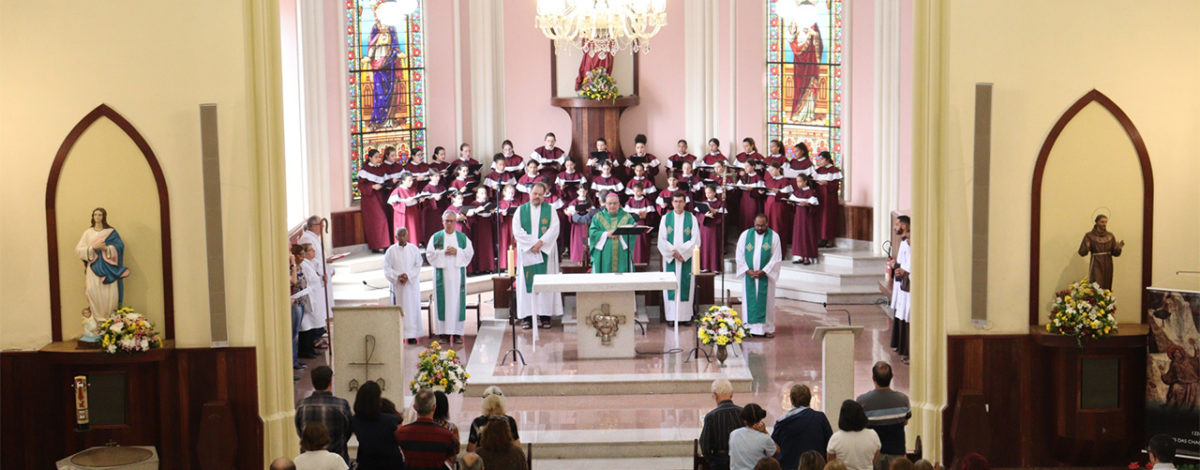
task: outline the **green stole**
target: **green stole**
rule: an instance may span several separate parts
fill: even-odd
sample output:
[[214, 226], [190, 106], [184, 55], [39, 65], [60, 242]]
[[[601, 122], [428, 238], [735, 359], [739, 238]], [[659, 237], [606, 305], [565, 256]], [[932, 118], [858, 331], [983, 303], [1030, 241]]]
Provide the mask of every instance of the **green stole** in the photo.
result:
[[[519, 215], [521, 227], [526, 233], [534, 234], [539, 238], [545, 234], [549, 227], [552, 215], [550, 206], [546, 203], [541, 204], [538, 228], [535, 234], [532, 229], [531, 212], [531, 207], [530, 203], [524, 203], [519, 210]], [[532, 293], [533, 281], [535, 275], [547, 273], [548, 261], [545, 253], [540, 253], [542, 258], [541, 263], [524, 266], [524, 276], [527, 293]]]
[[[620, 240], [625, 240], [627, 245], [632, 245], [634, 236], [623, 235], [616, 239], [612, 239], [608, 241], [604, 250], [597, 252], [593, 250], [593, 272], [606, 272], [615, 273], [632, 271], [632, 260], [629, 252], [624, 252], [626, 263], [621, 263], [622, 252], [619, 246]], [[617, 216], [613, 216], [606, 210], [600, 210], [593, 218], [593, 227], [598, 221], [603, 231], [597, 235], [604, 237], [610, 232], [623, 225], [633, 225], [632, 217], [621, 209]], [[610, 253], [610, 269], [606, 271], [599, 265], [605, 252]], [[599, 243], [598, 239], [590, 243], [593, 248]]]
[[[438, 321], [445, 321], [446, 317], [445, 287], [444, 268], [437, 268], [435, 271], [435, 292]], [[458, 321], [465, 321], [465, 282], [466, 278], [465, 267], [460, 267], [459, 298]], [[445, 230], [436, 233], [433, 237], [434, 250], [442, 250], [444, 247]], [[466, 235], [460, 231], [456, 231], [457, 239], [457, 249], [464, 249], [466, 245]]]
[[[692, 263], [697, 261], [693, 257], [683, 262], [680, 271], [680, 288], [682, 292], [680, 295], [680, 301], [686, 302], [690, 300], [693, 271]], [[668, 212], [665, 218], [665, 226], [667, 241], [674, 243], [675, 212], [673, 210]], [[684, 215], [683, 242], [691, 241], [693, 237], [693, 222], [694, 217], [688, 217], [686, 211]], [[675, 272], [677, 262], [674, 258], [670, 258], [670, 260], [666, 265], [667, 271]], [[668, 290], [668, 300], [674, 301], [676, 290]]]
[[[748, 323], [763, 323], [765, 319], [768, 296], [768, 288], [769, 278], [765, 275], [756, 279], [745, 274], [744, 285]], [[763, 241], [758, 269], [762, 269], [770, 260], [773, 248], [771, 245], [774, 233], [769, 227], [763, 236]], [[749, 229], [746, 236], [745, 258], [749, 267], [756, 248], [756, 234], [753, 229]]]

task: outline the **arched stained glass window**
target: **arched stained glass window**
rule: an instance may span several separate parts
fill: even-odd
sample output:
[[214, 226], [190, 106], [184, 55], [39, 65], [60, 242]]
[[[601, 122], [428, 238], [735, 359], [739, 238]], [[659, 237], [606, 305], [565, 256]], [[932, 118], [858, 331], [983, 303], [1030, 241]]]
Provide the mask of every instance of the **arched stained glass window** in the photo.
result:
[[802, 0], [797, 2], [806, 13], [794, 17], [805, 19], [797, 21], [787, 21], [776, 15], [776, 6], [780, 0], [769, 0], [767, 11], [767, 62], [768, 82], [766, 111], [768, 140], [779, 139], [784, 143], [790, 158], [794, 152], [792, 146], [800, 142], [806, 143], [813, 155], [821, 151], [830, 151], [836, 165], [841, 166], [842, 156], [841, 133], [842, 112], [843, 0]]

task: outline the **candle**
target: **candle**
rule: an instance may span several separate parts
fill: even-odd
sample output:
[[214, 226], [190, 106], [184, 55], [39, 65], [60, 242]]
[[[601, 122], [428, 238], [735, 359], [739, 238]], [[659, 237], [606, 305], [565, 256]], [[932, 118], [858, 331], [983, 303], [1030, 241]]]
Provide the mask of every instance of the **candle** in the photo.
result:
[[692, 259], [692, 272], [694, 276], [700, 273], [700, 248], [698, 245], [694, 247]]
[[90, 423], [88, 406], [87, 386], [87, 377], [82, 375], [73, 377], [73, 386], [75, 397], [76, 425], [78, 430], [88, 430]]
[[513, 277], [515, 272], [515, 254], [514, 247], [510, 246], [507, 252], [507, 273], [509, 277]]

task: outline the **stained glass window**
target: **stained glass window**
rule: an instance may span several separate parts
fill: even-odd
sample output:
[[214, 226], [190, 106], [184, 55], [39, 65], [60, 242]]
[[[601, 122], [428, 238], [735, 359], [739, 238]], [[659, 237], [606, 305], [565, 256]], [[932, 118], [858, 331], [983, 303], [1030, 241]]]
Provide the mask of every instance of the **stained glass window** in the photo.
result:
[[359, 199], [355, 183], [358, 171], [368, 151], [392, 146], [396, 148], [403, 161], [407, 161], [409, 151], [415, 147], [425, 148], [425, 117], [422, 0], [411, 0], [403, 3], [417, 3], [415, 13], [403, 17], [397, 26], [390, 26], [378, 20], [376, 13], [381, 5], [395, 0], [345, 0], [347, 20], [347, 40], [350, 131], [349, 173], [352, 198]]
[[800, 142], [805, 142], [814, 156], [821, 151], [830, 151], [836, 165], [842, 166], [841, 130], [842, 96], [843, 21], [843, 0], [805, 0], [798, 2], [802, 8], [808, 8], [814, 21], [789, 22], [776, 15], [777, 0], [769, 0], [767, 38], [767, 57], [768, 83], [766, 112], [768, 140], [779, 139], [784, 143], [790, 159], [795, 152], [792, 146]]

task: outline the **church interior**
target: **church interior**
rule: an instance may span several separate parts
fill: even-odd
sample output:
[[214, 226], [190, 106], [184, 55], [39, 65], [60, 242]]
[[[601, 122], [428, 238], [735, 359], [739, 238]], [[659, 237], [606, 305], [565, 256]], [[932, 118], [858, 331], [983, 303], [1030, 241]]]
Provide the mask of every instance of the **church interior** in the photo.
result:
[[[203, 2], [0, 0], [0, 233], [0, 468], [387, 468], [367, 424], [388, 424], [386, 452], [418, 468], [428, 449], [412, 441], [450, 434], [444, 468], [709, 469], [738, 468], [1171, 468], [1200, 468], [1200, 161], [1190, 153], [1200, 146], [1200, 3], [1180, 1], [722, 0], [233, 0]], [[793, 436], [797, 418], [814, 416], [829, 432], [814, 447]], [[344, 426], [307, 426], [334, 409], [313, 400], [346, 404]], [[847, 442], [874, 437], [874, 456]], [[512, 432], [485, 425], [505, 414]], [[496, 442], [520, 461], [503, 463]], [[327, 452], [339, 467], [314, 463]]]

